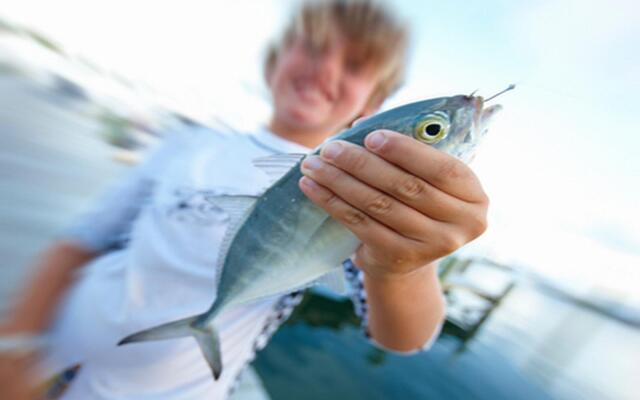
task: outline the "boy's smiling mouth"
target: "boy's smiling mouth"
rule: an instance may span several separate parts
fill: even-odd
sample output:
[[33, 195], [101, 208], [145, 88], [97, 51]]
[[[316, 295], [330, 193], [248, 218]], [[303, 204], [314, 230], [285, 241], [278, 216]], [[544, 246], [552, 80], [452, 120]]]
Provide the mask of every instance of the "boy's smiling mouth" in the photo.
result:
[[329, 90], [322, 85], [317, 83], [310, 79], [298, 78], [293, 81], [293, 86], [295, 90], [303, 99], [307, 100], [316, 101], [320, 100], [331, 103], [335, 100], [336, 96]]

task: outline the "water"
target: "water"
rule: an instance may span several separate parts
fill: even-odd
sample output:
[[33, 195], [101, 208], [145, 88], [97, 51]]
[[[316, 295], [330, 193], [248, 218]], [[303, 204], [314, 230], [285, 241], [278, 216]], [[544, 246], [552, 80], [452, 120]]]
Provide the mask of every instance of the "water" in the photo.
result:
[[479, 343], [461, 352], [458, 339], [444, 333], [429, 352], [409, 357], [387, 353], [374, 348], [364, 339], [359, 329], [346, 324], [339, 328], [312, 326], [303, 315], [320, 311], [324, 314], [341, 310], [345, 316], [349, 314], [349, 304], [332, 304], [322, 299], [310, 298], [305, 310], [299, 313], [298, 318], [279, 332], [265, 351], [257, 358], [255, 365], [265, 382], [267, 389], [274, 399], [392, 399], [546, 399], [551, 398], [544, 390], [518, 371], [506, 358], [492, 349]]
[[[283, 328], [276, 334], [267, 348], [259, 354], [254, 364], [272, 398], [277, 399], [514, 399], [632, 399], [638, 393], [633, 382], [637, 366], [637, 358], [625, 359], [624, 354], [637, 354], [639, 341], [637, 329], [607, 320], [602, 316], [548, 296], [533, 287], [525, 286], [512, 292], [502, 308], [495, 312], [474, 338], [466, 342], [447, 331], [455, 331], [448, 326], [430, 351], [409, 357], [384, 352], [374, 347], [363, 337], [348, 300], [338, 301], [315, 294], [308, 295], [303, 305]], [[521, 308], [521, 304], [529, 304], [533, 298], [536, 302], [531, 309]]]

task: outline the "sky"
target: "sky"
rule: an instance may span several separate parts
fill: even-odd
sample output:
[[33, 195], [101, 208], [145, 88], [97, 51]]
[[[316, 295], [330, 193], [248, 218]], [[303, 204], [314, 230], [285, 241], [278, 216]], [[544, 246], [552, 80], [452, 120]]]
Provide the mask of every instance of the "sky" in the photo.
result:
[[[587, 291], [601, 286], [640, 306], [640, 293], [634, 285], [640, 282], [640, 137], [635, 119], [640, 82], [640, 7], [631, 0], [446, 1], [396, 0], [390, 3], [411, 27], [414, 40], [407, 84], [383, 108], [431, 97], [473, 92], [488, 96], [515, 82], [517, 89], [499, 98], [504, 110], [496, 119], [473, 165], [491, 199], [490, 229], [466, 250], [526, 267]], [[146, 87], [170, 106], [205, 119], [219, 118], [240, 129], [249, 129], [267, 120], [270, 108], [261, 70], [264, 47], [280, 30], [295, 0], [249, 0], [115, 1], [107, 2], [69, 0], [38, 2], [31, 0], [4, 0], [0, 16], [44, 32], [73, 54]]]

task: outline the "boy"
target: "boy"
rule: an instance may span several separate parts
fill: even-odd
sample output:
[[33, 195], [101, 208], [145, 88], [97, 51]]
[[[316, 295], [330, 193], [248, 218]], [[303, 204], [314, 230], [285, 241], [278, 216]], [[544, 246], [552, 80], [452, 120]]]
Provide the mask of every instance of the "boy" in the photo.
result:
[[[183, 399], [224, 398], [241, 370], [265, 343], [296, 302], [295, 293], [240, 306], [221, 315], [215, 324], [220, 327], [224, 372], [218, 381], [214, 381], [197, 345], [189, 338], [116, 347], [116, 343], [127, 334], [207, 310], [215, 295], [217, 251], [227, 227], [224, 213], [207, 203], [208, 194], [259, 194], [268, 184], [267, 179], [250, 164], [252, 159], [276, 153], [305, 153], [357, 119], [373, 113], [401, 81], [406, 48], [406, 31], [383, 9], [371, 1], [330, 1], [305, 3], [278, 45], [269, 52], [264, 73], [273, 97], [274, 109], [268, 128], [251, 135], [226, 135], [198, 129], [174, 135], [115, 189], [61, 241], [54, 245], [41, 260], [41, 273], [33, 280], [3, 330], [5, 335], [41, 332], [54, 320], [49, 332], [52, 344], [38, 366], [43, 375], [81, 362], [83, 366], [64, 399], [123, 398]], [[433, 262], [481, 234], [485, 227], [487, 200], [475, 175], [459, 161], [393, 132], [372, 132], [366, 140], [366, 149], [343, 142], [325, 146], [320, 157], [308, 157], [302, 165], [301, 191], [352, 231], [363, 242], [352, 259], [345, 262], [345, 271], [351, 279], [370, 336], [378, 344], [395, 351], [410, 352], [428, 347], [444, 317], [444, 307]], [[61, 302], [74, 274], [87, 262], [91, 262]], [[60, 310], [53, 320], [54, 308]]]

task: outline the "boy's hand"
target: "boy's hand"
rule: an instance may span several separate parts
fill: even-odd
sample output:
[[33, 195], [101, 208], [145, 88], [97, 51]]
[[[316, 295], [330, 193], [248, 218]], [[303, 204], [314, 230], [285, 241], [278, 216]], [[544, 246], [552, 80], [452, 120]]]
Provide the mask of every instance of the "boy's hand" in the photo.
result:
[[310, 199], [353, 232], [363, 242], [356, 254], [355, 263], [371, 277], [384, 279], [405, 276], [452, 252], [485, 232], [488, 199], [473, 171], [459, 160], [411, 138], [392, 131], [374, 131], [365, 140], [366, 149], [344, 141], [332, 142], [324, 146], [320, 156], [310, 156], [302, 164], [302, 171], [305, 175], [300, 182], [301, 189]]
[[30, 372], [31, 365], [33, 360], [28, 357], [18, 355], [6, 354], [0, 353], [0, 399], [23, 400], [27, 400], [35, 398], [31, 385]]

